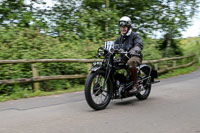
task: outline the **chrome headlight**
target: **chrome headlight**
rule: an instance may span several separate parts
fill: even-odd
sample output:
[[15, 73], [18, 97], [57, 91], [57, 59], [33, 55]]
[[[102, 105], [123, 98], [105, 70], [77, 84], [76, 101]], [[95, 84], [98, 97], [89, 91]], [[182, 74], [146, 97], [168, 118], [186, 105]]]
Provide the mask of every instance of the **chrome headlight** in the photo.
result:
[[93, 62], [93, 66], [98, 66], [96, 65], [101, 66], [102, 64], [102, 62]]
[[104, 49], [105, 48], [101, 47], [98, 49], [98, 53], [97, 56], [99, 57], [104, 55]]

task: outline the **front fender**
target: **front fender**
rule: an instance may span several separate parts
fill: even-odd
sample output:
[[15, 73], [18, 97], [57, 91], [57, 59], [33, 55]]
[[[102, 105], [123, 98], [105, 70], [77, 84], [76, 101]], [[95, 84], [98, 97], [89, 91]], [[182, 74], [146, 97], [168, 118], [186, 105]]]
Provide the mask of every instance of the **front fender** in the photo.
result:
[[90, 70], [91, 72], [95, 72], [101, 69], [101, 66], [93, 66]]
[[95, 72], [101, 69], [102, 69], [102, 62], [94, 62], [91, 69], [90, 70], [91, 72]]

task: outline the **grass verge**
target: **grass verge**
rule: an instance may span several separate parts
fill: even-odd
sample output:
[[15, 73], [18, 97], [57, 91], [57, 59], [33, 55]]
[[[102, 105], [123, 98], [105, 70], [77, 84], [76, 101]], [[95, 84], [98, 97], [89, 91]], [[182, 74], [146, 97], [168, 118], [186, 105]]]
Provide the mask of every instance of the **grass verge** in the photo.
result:
[[198, 63], [194, 64], [194, 65], [189, 67], [176, 69], [168, 72], [159, 76], [159, 79], [168, 78], [175, 76], [187, 74], [196, 70], [200, 67], [200, 64]]
[[16, 90], [15, 93], [12, 94], [8, 96], [6, 95], [0, 95], [0, 102], [4, 102], [10, 100], [15, 100], [25, 98], [35, 97], [42, 96], [54, 95], [66, 93], [79, 91], [83, 90], [84, 86], [85, 85], [77, 85], [72, 88], [74, 89], [61, 90], [57, 90], [49, 92], [43, 91], [38, 90], [38, 91], [33, 92], [29, 90]]

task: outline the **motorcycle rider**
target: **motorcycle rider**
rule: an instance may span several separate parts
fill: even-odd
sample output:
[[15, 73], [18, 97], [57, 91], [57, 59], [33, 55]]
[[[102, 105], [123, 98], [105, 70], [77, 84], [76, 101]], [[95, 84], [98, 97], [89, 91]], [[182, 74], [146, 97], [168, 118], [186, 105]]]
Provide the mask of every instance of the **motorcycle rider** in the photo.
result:
[[125, 51], [128, 51], [130, 55], [130, 57], [128, 61], [127, 60], [128, 68], [129, 70], [133, 79], [134, 84], [133, 88], [128, 93], [135, 94], [139, 91], [138, 76], [137, 69], [136, 67], [140, 65], [141, 65], [142, 61], [142, 54], [141, 52], [143, 48], [143, 42], [140, 36], [134, 32], [132, 31], [131, 27], [132, 23], [130, 18], [126, 16], [123, 16], [119, 21], [120, 31], [121, 29], [121, 35], [116, 39], [115, 44], [119, 44], [120, 48], [121, 48]]

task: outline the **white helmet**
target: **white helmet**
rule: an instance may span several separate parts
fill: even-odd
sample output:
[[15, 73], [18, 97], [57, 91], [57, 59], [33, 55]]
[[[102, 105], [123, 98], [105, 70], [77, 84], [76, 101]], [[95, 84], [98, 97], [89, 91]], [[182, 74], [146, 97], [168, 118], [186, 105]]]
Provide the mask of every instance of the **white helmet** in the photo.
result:
[[126, 26], [130, 28], [132, 23], [130, 18], [126, 16], [124, 16], [120, 18], [119, 22], [119, 26]]

